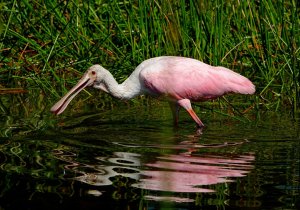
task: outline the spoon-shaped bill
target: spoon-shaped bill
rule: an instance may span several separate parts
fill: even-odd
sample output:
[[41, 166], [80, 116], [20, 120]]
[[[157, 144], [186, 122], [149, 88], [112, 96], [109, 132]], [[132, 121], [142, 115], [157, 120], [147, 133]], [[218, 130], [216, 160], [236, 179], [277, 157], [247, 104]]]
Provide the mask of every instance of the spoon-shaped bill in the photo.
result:
[[50, 110], [52, 112], [56, 115], [58, 115], [62, 113], [66, 108], [73, 98], [82, 90], [86, 87], [92, 84], [93, 84], [94, 80], [86, 75], [85, 74], [76, 85], [62, 98], [54, 105], [52, 107]]

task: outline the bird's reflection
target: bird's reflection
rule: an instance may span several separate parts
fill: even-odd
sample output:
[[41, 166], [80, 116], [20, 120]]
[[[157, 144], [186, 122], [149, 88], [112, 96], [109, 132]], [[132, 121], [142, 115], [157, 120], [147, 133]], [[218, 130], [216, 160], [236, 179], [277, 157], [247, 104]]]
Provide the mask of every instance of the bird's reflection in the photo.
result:
[[146, 163], [145, 165], [149, 167], [149, 170], [140, 171], [144, 178], [139, 179], [139, 183], [134, 184], [133, 186], [144, 189], [161, 191], [178, 192], [213, 192], [213, 190], [204, 187], [206, 186], [221, 183], [232, 182], [234, 177], [241, 177], [246, 175], [252, 167], [251, 163], [254, 159], [254, 157], [250, 155], [244, 156], [228, 157], [212, 155], [205, 155], [190, 157], [180, 154], [178, 155], [171, 155], [158, 157], [156, 162], [152, 163]]
[[[239, 155], [227, 154], [223, 155], [205, 154], [194, 154], [190, 152], [182, 152], [178, 154], [162, 154], [148, 162], [143, 162], [141, 155], [135, 153], [123, 152], [116, 152], [110, 157], [95, 157], [94, 164], [84, 164], [74, 161], [71, 154], [66, 154], [62, 151], [56, 151], [56, 157], [69, 163], [65, 165], [65, 170], [72, 170], [76, 175], [72, 179], [95, 186], [112, 185], [112, 178], [119, 176], [126, 177], [136, 181], [131, 186], [136, 188], [154, 191], [171, 192], [188, 192], [186, 193], [200, 192], [205, 193], [215, 191], [208, 186], [220, 183], [231, 182], [237, 177], [245, 176], [253, 167], [254, 154]], [[197, 149], [201, 148], [200, 145], [185, 142], [181, 146], [186, 151], [187, 147]], [[215, 145], [202, 145], [202, 147], [222, 147], [231, 146], [227, 144], [223, 144]], [[175, 149], [181, 148], [178, 144]], [[151, 195], [148, 199], [154, 199]], [[161, 197], [157, 199], [163, 199]]]

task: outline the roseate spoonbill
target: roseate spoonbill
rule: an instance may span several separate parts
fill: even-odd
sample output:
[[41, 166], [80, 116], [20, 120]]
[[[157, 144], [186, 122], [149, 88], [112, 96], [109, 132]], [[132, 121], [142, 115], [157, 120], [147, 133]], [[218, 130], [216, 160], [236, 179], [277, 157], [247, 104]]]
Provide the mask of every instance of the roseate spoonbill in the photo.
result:
[[190, 58], [171, 56], [163, 56], [149, 59], [142, 62], [122, 84], [118, 84], [109, 71], [99, 65], [94, 65], [89, 68], [77, 84], [62, 98], [51, 108], [52, 112], [57, 115], [62, 113], [66, 108], [72, 99], [83, 89], [88, 86], [92, 86], [105, 92], [110, 94], [115, 97], [122, 100], [129, 100], [139, 95], [146, 94], [156, 97], [165, 98], [169, 101], [172, 111], [174, 119], [174, 123], [177, 124], [180, 106], [185, 109], [200, 128], [205, 126], [193, 110], [191, 105], [191, 101], [204, 101], [217, 98], [229, 93], [252, 94], [255, 92], [255, 87], [251, 81], [245, 77], [235, 72], [224, 67], [214, 67], [194, 59]]

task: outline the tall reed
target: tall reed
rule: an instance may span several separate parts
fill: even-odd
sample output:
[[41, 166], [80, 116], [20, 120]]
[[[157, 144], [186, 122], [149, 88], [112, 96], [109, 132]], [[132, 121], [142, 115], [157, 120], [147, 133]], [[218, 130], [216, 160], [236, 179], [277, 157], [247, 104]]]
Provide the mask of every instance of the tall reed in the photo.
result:
[[20, 0], [0, 4], [0, 48], [1, 82], [2, 86], [23, 86], [27, 88], [37, 87], [48, 93], [58, 96], [64, 91], [69, 88], [85, 69], [93, 63], [99, 63], [111, 70], [119, 81], [123, 81], [139, 62], [151, 57], [165, 55], [178, 55], [196, 58], [212, 65], [222, 65], [232, 69], [250, 78], [257, 85], [257, 107], [263, 107], [274, 110], [285, 107], [289, 107], [296, 111], [300, 105], [300, 96], [299, 83], [300, 79], [299, 66], [300, 19], [299, 2], [295, 0], [283, 0], [279, 1], [269, 0], [256, 1], [252, 0], [241, 1], [225, 0], [208, 1], [184, 0], [126, 0], [122, 1], [114, 0], [83, 1], [77, 0], [56, 1], [50, 0], [39, 1], [35, 0]]

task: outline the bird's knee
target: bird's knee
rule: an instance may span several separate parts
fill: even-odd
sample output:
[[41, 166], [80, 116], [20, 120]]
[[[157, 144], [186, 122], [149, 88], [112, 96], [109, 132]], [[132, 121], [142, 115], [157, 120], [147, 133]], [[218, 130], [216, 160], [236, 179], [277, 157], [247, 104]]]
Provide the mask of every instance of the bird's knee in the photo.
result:
[[191, 109], [192, 107], [191, 108], [191, 103], [189, 99], [182, 99], [177, 101], [178, 105], [179, 105], [187, 110]]

